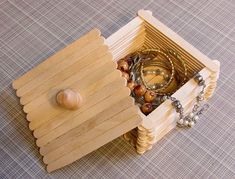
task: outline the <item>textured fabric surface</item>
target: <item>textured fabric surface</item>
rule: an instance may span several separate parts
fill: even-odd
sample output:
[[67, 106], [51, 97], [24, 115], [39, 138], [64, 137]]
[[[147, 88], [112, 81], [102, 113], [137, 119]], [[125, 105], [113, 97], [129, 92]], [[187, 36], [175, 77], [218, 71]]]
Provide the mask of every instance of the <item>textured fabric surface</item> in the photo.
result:
[[[0, 178], [82, 178], [208, 178], [235, 178], [235, 89], [235, 11], [235, 1], [229, 0], [192, 0], [188, 1], [178, 0], [148, 0], [134, 1], [130, 0], [90, 1], [66, 0], [0, 0], [0, 7]], [[210, 101], [211, 107], [192, 130], [173, 130], [155, 145], [153, 149], [141, 156], [137, 155], [132, 147], [121, 138], [118, 138], [76, 162], [51, 174], [47, 174], [30, 131], [20, 104], [11, 85], [12, 80], [20, 76], [56, 52], [77, 39], [94, 27], [98, 27], [106, 38], [132, 19], [138, 10], [143, 8], [153, 11], [153, 15], [209, 57], [221, 61], [221, 72], [217, 90], [214, 96]]]

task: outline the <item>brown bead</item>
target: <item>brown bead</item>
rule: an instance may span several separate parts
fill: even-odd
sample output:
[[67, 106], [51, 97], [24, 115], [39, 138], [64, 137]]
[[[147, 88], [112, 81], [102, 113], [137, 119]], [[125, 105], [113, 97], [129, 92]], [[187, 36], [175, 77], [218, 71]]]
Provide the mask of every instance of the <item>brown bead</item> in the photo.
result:
[[128, 80], [127, 85], [127, 86], [131, 91], [135, 88], [136, 84], [134, 81], [130, 80]]
[[118, 69], [122, 71], [128, 71], [129, 70], [129, 66], [127, 61], [123, 60], [119, 60], [121, 61], [118, 61]]
[[123, 77], [128, 80], [129, 80], [129, 74], [125, 72], [122, 72], [122, 77]]
[[143, 96], [145, 94], [146, 90], [145, 86], [143, 85], [137, 85], [134, 89], [134, 93], [138, 96]]
[[136, 55], [132, 54], [130, 54], [126, 56], [123, 60], [125, 60], [127, 62], [129, 66], [133, 64], [133, 57], [134, 59]]
[[153, 107], [151, 103], [144, 103], [141, 107], [141, 111], [145, 114], [149, 114], [151, 111], [152, 113]]
[[152, 102], [156, 97], [156, 93], [152, 91], [147, 91], [144, 96], [145, 102]]

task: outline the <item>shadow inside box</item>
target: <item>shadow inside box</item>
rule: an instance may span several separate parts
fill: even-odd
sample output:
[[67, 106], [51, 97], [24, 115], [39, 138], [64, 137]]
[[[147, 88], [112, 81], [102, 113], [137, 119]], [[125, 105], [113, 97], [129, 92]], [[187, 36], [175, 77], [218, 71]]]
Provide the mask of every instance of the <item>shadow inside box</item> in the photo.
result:
[[[19, 148], [23, 148], [23, 149], [26, 153], [28, 152], [32, 154], [35, 158], [39, 159], [42, 157], [39, 153], [38, 147], [35, 144], [35, 139], [34, 139], [32, 131], [30, 131], [28, 127], [29, 123], [26, 119], [26, 115], [23, 111], [23, 109], [21, 105], [20, 104], [19, 99], [15, 94], [14, 88], [13, 90], [10, 83], [4, 90], [0, 92], [0, 103], [1, 108], [0, 109], [1, 113], [0, 114], [0, 118], [4, 120], [2, 121], [1, 122], [3, 127], [0, 129], [7, 132], [3, 133], [9, 138], [11, 139], [7, 141], [15, 144], [11, 146], [17, 145]], [[43, 163], [41, 159], [40, 161], [42, 163]]]

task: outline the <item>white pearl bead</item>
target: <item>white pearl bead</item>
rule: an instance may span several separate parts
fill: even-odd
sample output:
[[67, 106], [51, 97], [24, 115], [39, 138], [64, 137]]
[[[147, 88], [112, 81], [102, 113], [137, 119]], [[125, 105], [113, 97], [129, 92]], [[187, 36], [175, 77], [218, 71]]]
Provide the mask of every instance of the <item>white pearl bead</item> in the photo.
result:
[[194, 117], [194, 113], [191, 112], [189, 115], [190, 118], [193, 118]]
[[183, 119], [179, 119], [177, 122], [182, 125], [184, 122], [184, 120]]
[[199, 116], [197, 115], [196, 116], [195, 114], [194, 119], [196, 122], [199, 118]]
[[190, 121], [188, 125], [191, 127], [194, 126], [195, 123], [192, 121]]
[[186, 120], [184, 122], [185, 127], [186, 126], [190, 123]]

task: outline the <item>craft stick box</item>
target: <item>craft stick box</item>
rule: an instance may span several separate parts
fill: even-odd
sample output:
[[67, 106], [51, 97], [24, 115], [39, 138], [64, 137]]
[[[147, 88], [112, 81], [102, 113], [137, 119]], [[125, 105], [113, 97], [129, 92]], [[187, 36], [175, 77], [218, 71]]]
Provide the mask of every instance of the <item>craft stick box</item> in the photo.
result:
[[[172, 106], [170, 101], [165, 101], [157, 108], [147, 116], [141, 113], [130, 94], [130, 90], [126, 86], [126, 82], [119, 71], [116, 69], [117, 65], [116, 61], [124, 57], [128, 54], [143, 48], [155, 48], [166, 49], [170, 48], [178, 52], [186, 62], [189, 75], [199, 71], [207, 83], [206, 96], [207, 99], [212, 96], [215, 88], [219, 72], [219, 62], [211, 60], [196, 49], [163, 24], [153, 17], [151, 11], [140, 10], [137, 17], [106, 39], [100, 35], [100, 31], [96, 28], [80, 38], [13, 82], [13, 86], [27, 116], [26, 117], [29, 122], [29, 127], [33, 132], [37, 145], [49, 172], [56, 170], [73, 162], [93, 151], [114, 139], [122, 135], [133, 144], [138, 153], [142, 154], [146, 151], [152, 148], [152, 145], [159, 140], [172, 129], [176, 126], [176, 120], [177, 116]], [[185, 109], [189, 109], [196, 96], [198, 91], [198, 87], [192, 78], [172, 95], [180, 100]], [[72, 99], [72, 103], [65, 102], [63, 96], [65, 93]], [[63, 94], [58, 95], [62, 90]], [[79, 104], [74, 106], [73, 103]], [[61, 101], [62, 105], [58, 105]]]

